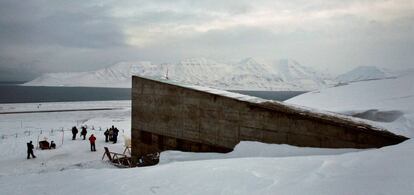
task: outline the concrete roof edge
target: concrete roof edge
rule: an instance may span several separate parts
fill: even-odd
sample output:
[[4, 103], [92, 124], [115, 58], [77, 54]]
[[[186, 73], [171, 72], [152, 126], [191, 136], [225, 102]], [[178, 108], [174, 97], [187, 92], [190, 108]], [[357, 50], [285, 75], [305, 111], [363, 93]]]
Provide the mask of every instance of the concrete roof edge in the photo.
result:
[[[190, 84], [180, 83], [172, 80], [168, 80], [160, 78], [146, 77], [135, 75], [133, 75], [133, 79], [135, 77], [161, 83], [198, 91], [210, 94], [230, 98], [239, 101], [246, 102], [250, 104], [264, 108], [292, 114], [299, 114], [305, 118], [309, 118], [333, 124], [338, 124], [344, 126], [349, 126], [363, 131], [370, 132], [367, 130], [378, 132], [385, 136], [389, 136], [398, 137], [403, 140], [409, 139], [407, 137], [400, 135], [395, 134], [381, 127], [376, 126], [369, 124], [363, 119], [361, 119], [332, 112], [308, 108], [277, 101], [264, 99], [252, 96], [245, 95], [214, 88], [208, 87], [198, 86]], [[241, 97], [243, 98], [236, 98]]]

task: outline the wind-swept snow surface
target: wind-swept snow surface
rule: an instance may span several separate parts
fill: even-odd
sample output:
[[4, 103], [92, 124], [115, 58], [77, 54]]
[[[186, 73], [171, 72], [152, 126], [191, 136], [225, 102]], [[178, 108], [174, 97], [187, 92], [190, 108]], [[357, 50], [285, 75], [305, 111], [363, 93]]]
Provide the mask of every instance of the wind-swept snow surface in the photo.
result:
[[338, 155], [310, 156], [298, 156], [278, 158], [259, 157], [249, 158], [215, 159], [168, 163], [151, 167], [127, 169], [71, 169], [40, 174], [32, 174], [0, 177], [0, 187], [2, 194], [118, 194], [240, 194], [374, 194], [411, 194], [414, 189], [413, 181], [414, 173], [412, 166], [414, 153], [412, 149], [414, 145], [410, 140], [397, 146], [393, 146], [380, 149]]
[[414, 137], [414, 73], [410, 73], [393, 79], [376, 80], [352, 83], [345, 85], [329, 88], [300, 95], [286, 101], [286, 102], [299, 105], [331, 111], [341, 113], [371, 120], [380, 125], [395, 133], [410, 137]]

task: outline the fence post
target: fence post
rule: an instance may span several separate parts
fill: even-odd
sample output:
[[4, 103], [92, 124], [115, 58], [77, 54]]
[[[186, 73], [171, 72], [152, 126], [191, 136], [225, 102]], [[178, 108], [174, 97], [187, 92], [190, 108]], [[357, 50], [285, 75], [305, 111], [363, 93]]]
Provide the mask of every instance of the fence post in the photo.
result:
[[61, 147], [63, 145], [64, 141], [64, 131], [62, 127], [62, 140]]

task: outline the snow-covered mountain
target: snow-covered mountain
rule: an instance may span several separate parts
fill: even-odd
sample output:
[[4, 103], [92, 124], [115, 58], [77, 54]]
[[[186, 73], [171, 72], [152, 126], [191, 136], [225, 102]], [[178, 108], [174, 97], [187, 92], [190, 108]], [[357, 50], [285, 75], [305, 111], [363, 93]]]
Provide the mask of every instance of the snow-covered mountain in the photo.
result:
[[281, 79], [279, 75], [275, 74], [275, 72], [271, 70], [270, 66], [269, 66], [264, 63], [259, 62], [252, 58], [246, 58], [237, 63], [232, 65], [232, 69], [223, 79], [224, 83], [228, 86], [223, 86], [232, 89], [265, 89], [263, 90], [274, 88], [281, 89], [288, 88], [287, 83], [283, 83], [286, 85], [282, 85], [283, 81]]
[[[225, 84], [220, 80], [231, 72], [231, 67], [226, 64], [217, 62], [213, 60], [202, 58], [192, 58], [190, 59], [186, 59], [179, 62], [175, 64], [167, 64], [168, 74], [168, 78], [174, 80], [181, 82], [194, 84], [208, 86], [220, 86]], [[164, 75], [167, 74], [166, 70]], [[142, 76], [147, 76], [146, 74]]]
[[[156, 64], [149, 62], [121, 62], [109, 67], [101, 69], [96, 71], [63, 73], [53, 73], [45, 74], [25, 84], [35, 86], [79, 86], [102, 87], [118, 87], [127, 88], [131, 87], [131, 75], [138, 75], [157, 78], [166, 78], [180, 82], [205, 86], [222, 89], [245, 90], [294, 90], [303, 91], [319, 89], [333, 85], [337, 83], [334, 79], [307, 66], [303, 66], [295, 60], [289, 59], [284, 59], [271, 62], [262, 62], [253, 58], [247, 58], [235, 63], [230, 64], [218, 62], [210, 59], [200, 58], [192, 58], [173, 63]], [[393, 76], [375, 67], [359, 67], [347, 73], [342, 75], [337, 78], [339, 82], [351, 82], [365, 80], [387, 78]]]
[[121, 62], [112, 66], [94, 71], [82, 72], [74, 72], [52, 73], [43, 74], [43, 75], [31, 81], [24, 84], [30, 86], [72, 86], [105, 87], [109, 87], [126, 88], [131, 87], [131, 77], [135, 71], [140, 74], [152, 76], [156, 76], [160, 71], [158, 65], [154, 65], [149, 62]]
[[318, 72], [310, 67], [303, 66], [294, 60], [288, 59], [283, 59], [277, 61], [274, 66], [281, 77], [283, 81], [290, 83], [295, 86], [299, 87], [302, 86], [306, 86], [310, 89], [319, 89], [331, 85], [335, 82], [328, 76]]
[[359, 66], [348, 72], [343, 74], [339, 75], [336, 80], [343, 83], [355, 82], [359, 81], [374, 80], [385, 79], [390, 78], [394, 78], [395, 76], [387, 71], [388, 70], [377, 68], [379, 67], [371, 66]]

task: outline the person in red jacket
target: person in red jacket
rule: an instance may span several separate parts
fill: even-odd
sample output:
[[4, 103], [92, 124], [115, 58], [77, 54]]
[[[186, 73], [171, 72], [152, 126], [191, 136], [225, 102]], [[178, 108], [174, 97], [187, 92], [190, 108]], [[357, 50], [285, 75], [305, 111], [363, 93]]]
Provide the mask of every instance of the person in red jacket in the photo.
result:
[[91, 135], [89, 138], [90, 143], [91, 147], [91, 151], [96, 151], [95, 144], [96, 137], [92, 134]]

